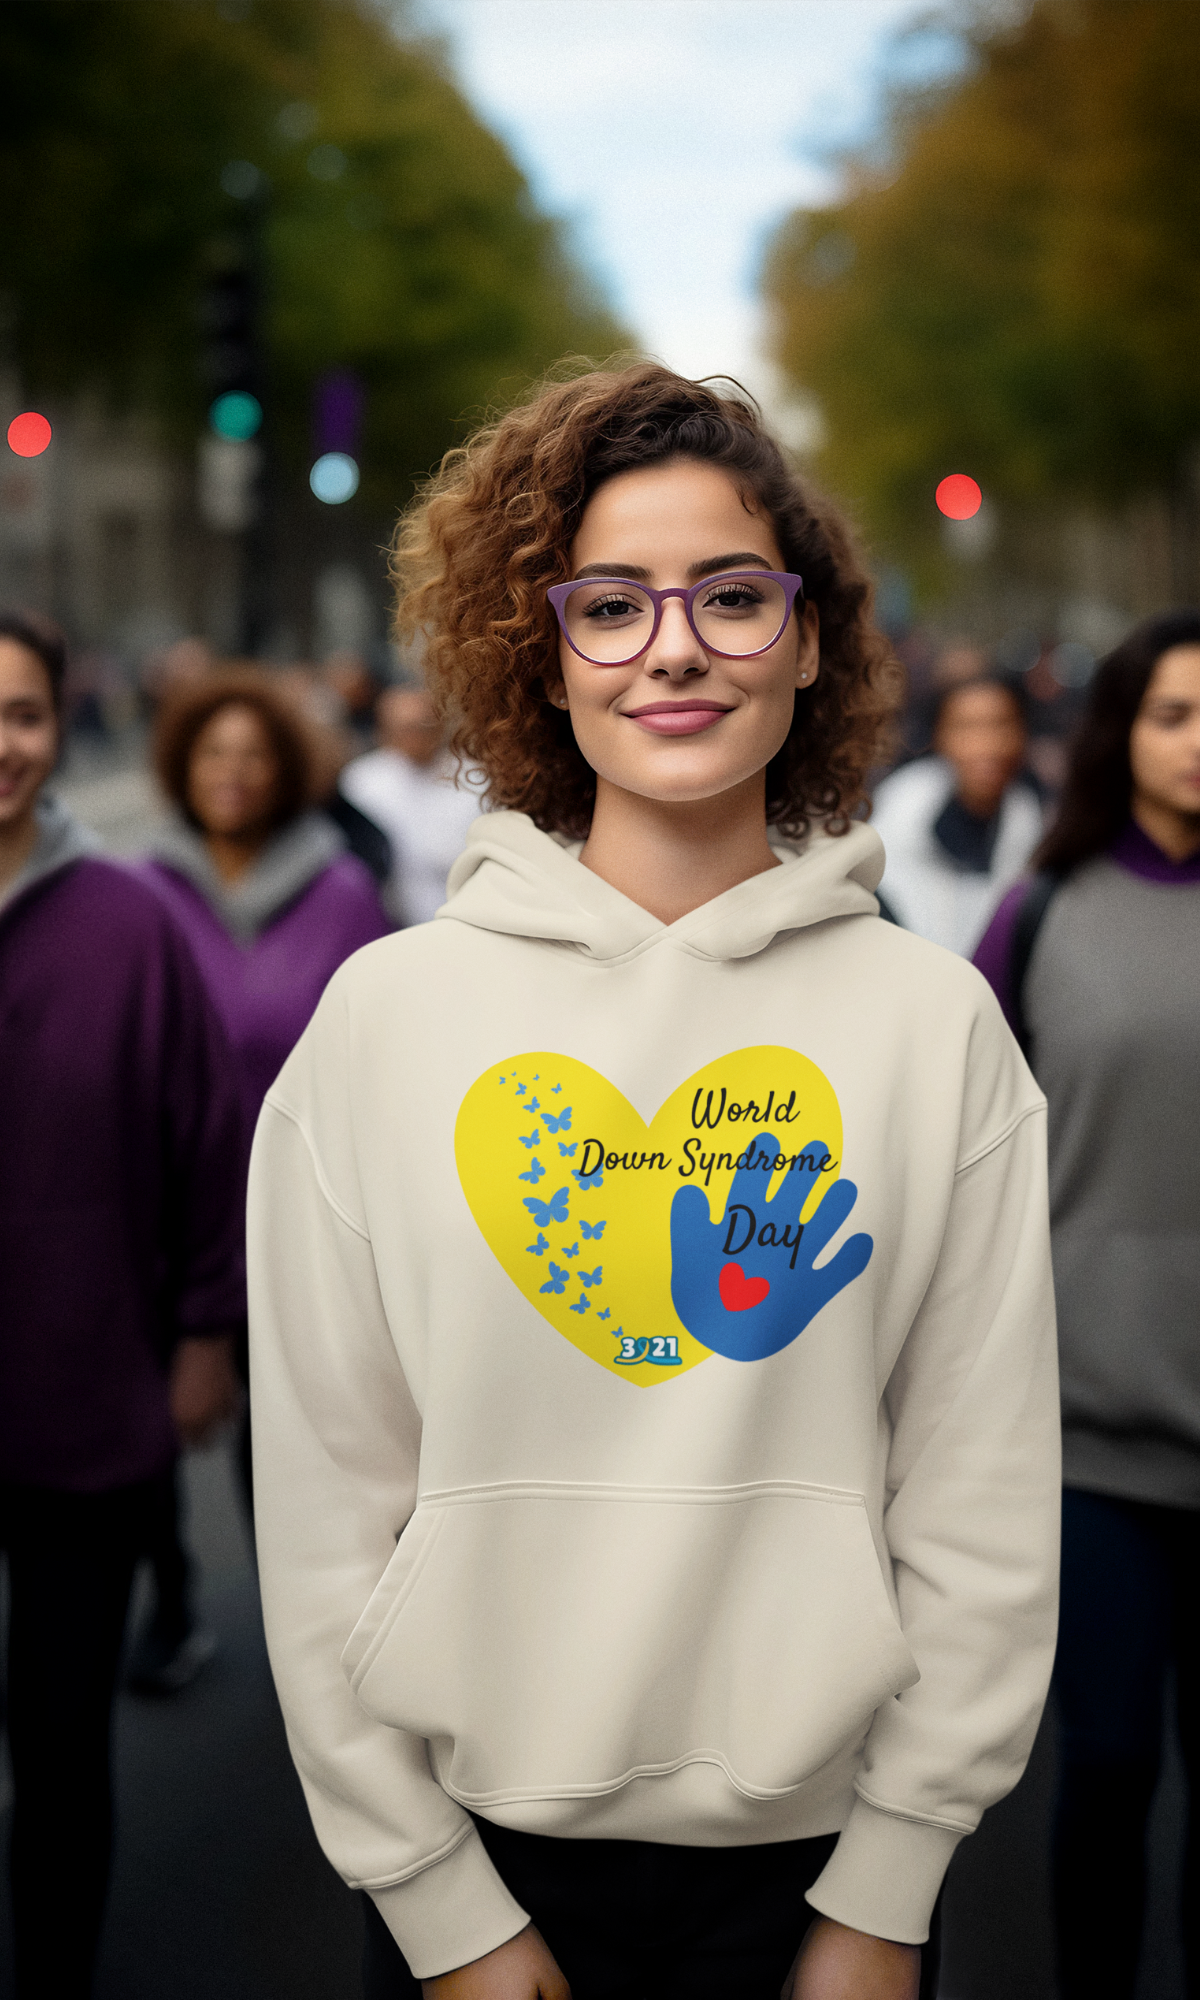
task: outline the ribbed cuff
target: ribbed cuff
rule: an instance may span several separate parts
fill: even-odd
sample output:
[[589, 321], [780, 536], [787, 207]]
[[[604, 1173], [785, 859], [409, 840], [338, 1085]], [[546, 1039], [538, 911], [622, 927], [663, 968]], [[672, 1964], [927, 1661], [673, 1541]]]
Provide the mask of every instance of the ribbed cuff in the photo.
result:
[[893, 1941], [916, 1945], [927, 1941], [933, 1906], [954, 1850], [963, 1835], [959, 1831], [878, 1810], [858, 1798], [826, 1868], [807, 1893], [807, 1900], [821, 1913], [850, 1928]]
[[415, 1978], [427, 1979], [469, 1964], [502, 1945], [526, 1927], [531, 1920], [502, 1882], [474, 1829], [448, 1856], [399, 1883], [369, 1893], [404, 1955]]

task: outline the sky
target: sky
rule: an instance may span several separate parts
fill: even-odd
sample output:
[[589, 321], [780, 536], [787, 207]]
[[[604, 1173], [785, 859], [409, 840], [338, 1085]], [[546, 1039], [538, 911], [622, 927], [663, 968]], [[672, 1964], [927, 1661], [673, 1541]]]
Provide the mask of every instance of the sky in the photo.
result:
[[930, 9], [911, 0], [409, 0], [418, 26], [444, 37], [455, 77], [479, 116], [502, 137], [526, 173], [538, 205], [568, 222], [573, 245], [641, 346], [688, 375], [732, 374], [749, 385], [804, 443], [805, 411], [786, 409], [786, 395], [766, 356], [766, 329], [756, 286], [764, 246], [774, 226], [795, 206], [828, 204], [838, 194], [838, 153], [876, 134], [887, 79], [931, 75], [954, 61], [953, 45], [936, 29], [918, 27]]

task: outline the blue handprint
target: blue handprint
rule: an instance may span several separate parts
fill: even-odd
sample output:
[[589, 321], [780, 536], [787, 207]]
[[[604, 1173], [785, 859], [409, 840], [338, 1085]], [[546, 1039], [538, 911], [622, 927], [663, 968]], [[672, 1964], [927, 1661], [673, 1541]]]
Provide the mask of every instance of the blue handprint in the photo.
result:
[[706, 1197], [698, 1186], [678, 1190], [671, 1208], [672, 1300], [678, 1317], [700, 1343], [730, 1359], [749, 1361], [765, 1358], [788, 1346], [832, 1298], [864, 1271], [874, 1248], [871, 1236], [854, 1234], [821, 1269], [815, 1262], [854, 1207], [858, 1189], [842, 1179], [829, 1186], [812, 1220], [801, 1226], [799, 1216], [830, 1153], [821, 1141], [803, 1147], [770, 1201], [766, 1194], [777, 1151], [752, 1143], [734, 1178], [722, 1220], [712, 1224]]

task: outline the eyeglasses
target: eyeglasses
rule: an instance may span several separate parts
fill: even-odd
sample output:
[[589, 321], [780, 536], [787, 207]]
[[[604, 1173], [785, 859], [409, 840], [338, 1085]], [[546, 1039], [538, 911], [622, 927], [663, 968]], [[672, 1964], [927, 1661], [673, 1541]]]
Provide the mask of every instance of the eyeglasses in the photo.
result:
[[766, 651], [780, 639], [804, 586], [799, 575], [754, 569], [711, 576], [686, 589], [677, 586], [661, 590], [615, 577], [590, 578], [554, 585], [546, 591], [568, 645], [584, 660], [595, 665], [622, 665], [637, 659], [651, 646], [658, 632], [666, 599], [680, 597], [690, 628], [705, 651], [723, 658], [748, 658]]

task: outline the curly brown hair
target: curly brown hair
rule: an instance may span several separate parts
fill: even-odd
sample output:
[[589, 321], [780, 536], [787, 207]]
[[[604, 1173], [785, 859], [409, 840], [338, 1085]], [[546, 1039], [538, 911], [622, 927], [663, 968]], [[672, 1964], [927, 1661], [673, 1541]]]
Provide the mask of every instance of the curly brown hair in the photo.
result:
[[871, 617], [873, 589], [844, 516], [791, 469], [745, 391], [724, 394], [653, 363], [578, 371], [569, 363], [529, 398], [450, 453], [397, 527], [392, 553], [399, 634], [424, 637], [427, 678], [461, 760], [483, 770], [492, 804], [526, 812], [541, 829], [585, 838], [594, 806], [595, 776], [575, 743], [570, 718], [545, 700], [544, 682], [557, 677], [558, 626], [546, 589], [570, 577], [569, 552], [587, 503], [602, 483], [619, 473], [684, 456], [724, 467], [771, 519], [787, 570], [803, 575], [805, 597], [819, 612], [821, 673], [798, 707], [788, 738], [767, 769], [767, 817], [787, 835], [801, 837], [814, 819], [841, 833], [864, 805], [866, 773], [879, 758], [899, 693], [900, 671]]
[[261, 720], [277, 761], [278, 775], [273, 824], [282, 827], [312, 803], [317, 775], [317, 747], [313, 732], [293, 702], [273, 685], [266, 672], [250, 667], [218, 668], [199, 679], [182, 682], [166, 696], [156, 720], [153, 749], [155, 769], [164, 792], [194, 826], [198, 824], [188, 802], [189, 766], [198, 736], [214, 716], [228, 706], [250, 707]]

